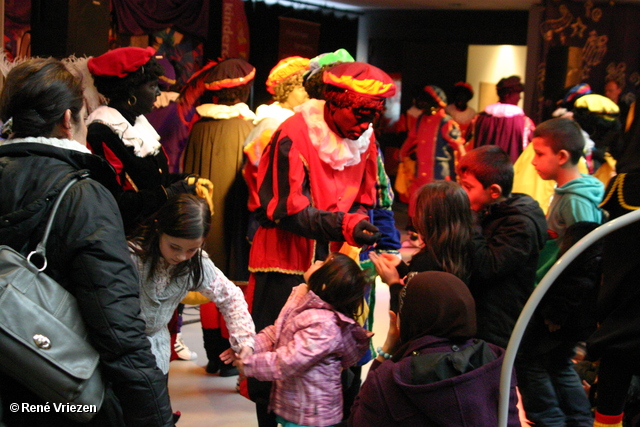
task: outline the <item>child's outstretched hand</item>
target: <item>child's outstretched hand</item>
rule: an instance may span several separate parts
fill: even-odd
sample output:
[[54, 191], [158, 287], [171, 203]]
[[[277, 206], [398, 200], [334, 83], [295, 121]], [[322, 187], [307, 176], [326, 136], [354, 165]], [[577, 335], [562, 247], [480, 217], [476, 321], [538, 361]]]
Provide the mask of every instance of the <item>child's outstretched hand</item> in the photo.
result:
[[239, 354], [237, 354], [232, 350], [234, 349], [229, 348], [219, 355], [220, 359], [226, 364], [229, 364], [234, 362], [235, 360], [239, 358]]
[[250, 355], [254, 352], [253, 348], [246, 346], [241, 348], [240, 353], [235, 353], [231, 348], [226, 350], [220, 354], [220, 358], [226, 365], [231, 363], [238, 369], [241, 380], [245, 378], [244, 372], [244, 368], [243, 359]]
[[230, 348], [225, 351], [219, 355], [220, 359], [226, 364], [231, 364], [238, 360], [241, 360], [251, 354], [253, 354], [253, 350], [251, 347], [245, 346], [241, 348], [240, 353], [236, 353]]
[[400, 262], [400, 259], [395, 255], [386, 253], [378, 254], [372, 251], [369, 256], [374, 265], [377, 272], [383, 282], [389, 285], [391, 284], [400, 282], [400, 278], [398, 273], [396, 267]]

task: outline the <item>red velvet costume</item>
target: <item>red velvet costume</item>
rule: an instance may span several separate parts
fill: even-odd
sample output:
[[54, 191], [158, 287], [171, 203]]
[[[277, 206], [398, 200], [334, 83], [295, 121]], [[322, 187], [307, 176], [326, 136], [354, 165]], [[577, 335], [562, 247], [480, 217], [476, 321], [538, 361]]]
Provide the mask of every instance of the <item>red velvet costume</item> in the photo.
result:
[[[418, 119], [414, 127], [410, 129], [407, 139], [401, 149], [401, 159], [415, 153], [416, 157], [416, 170], [414, 178], [409, 187], [408, 199], [424, 184], [437, 180], [455, 180], [455, 158], [454, 153], [462, 147], [465, 142], [461, 135], [459, 126], [442, 108], [434, 114], [424, 113]], [[414, 212], [410, 212], [411, 217]]]
[[[275, 221], [297, 214], [294, 220], [300, 228], [306, 228], [306, 236], [276, 227], [270, 228], [260, 227], [255, 235], [249, 261], [250, 272], [277, 272], [302, 275], [314, 261], [317, 239], [321, 239], [327, 230], [341, 242], [345, 236], [352, 236], [352, 230], [356, 223], [368, 217], [364, 208], [375, 205], [377, 167], [376, 160], [377, 153], [373, 133], [367, 150], [362, 154], [359, 164], [345, 167], [341, 170], [336, 170], [321, 160], [317, 148], [311, 143], [308, 127], [302, 115], [297, 113], [283, 123], [274, 135], [261, 160], [258, 179], [261, 204], [270, 220]], [[359, 214], [343, 213], [362, 207]], [[351, 246], [359, 246], [356, 242], [350, 241]]]

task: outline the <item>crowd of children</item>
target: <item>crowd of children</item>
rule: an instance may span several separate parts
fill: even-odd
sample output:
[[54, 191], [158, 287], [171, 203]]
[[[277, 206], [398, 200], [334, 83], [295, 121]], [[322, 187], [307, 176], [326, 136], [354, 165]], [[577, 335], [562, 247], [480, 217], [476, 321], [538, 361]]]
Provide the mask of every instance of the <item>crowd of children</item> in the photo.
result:
[[[95, 84], [108, 101], [88, 115], [89, 130], [80, 125], [79, 83], [56, 60], [26, 62], [10, 74], [0, 102], [4, 141], [0, 148], [0, 214], [13, 227], [22, 223], [13, 214], [24, 206], [8, 188], [14, 162], [30, 156], [79, 168], [78, 155], [92, 164], [91, 177], [109, 190], [99, 194], [114, 241], [112, 251], [87, 243], [76, 251], [90, 250], [101, 256], [95, 271], [113, 271], [113, 258], [132, 283], [114, 285], [136, 288], [127, 298], [120, 296], [121, 311], [144, 322], [112, 326], [119, 333], [136, 338], [136, 348], [111, 354], [99, 333], [93, 339], [107, 372], [117, 359], [153, 379], [153, 386], [125, 383], [111, 374], [104, 376], [121, 400], [108, 401], [96, 422], [147, 419], [146, 425], [174, 425], [166, 390], [179, 306], [189, 291], [199, 292], [212, 302], [201, 307], [208, 373], [245, 377], [260, 427], [432, 425], [496, 426], [501, 365], [514, 325], [539, 279], [562, 254], [609, 217], [615, 218], [638, 207], [639, 120], [633, 121], [624, 137], [616, 125], [597, 128], [598, 120], [589, 121], [584, 85], [569, 92], [579, 118], [559, 117], [535, 125], [516, 105], [524, 88], [518, 76], [503, 78], [496, 86], [500, 99], [478, 115], [467, 105], [474, 91], [465, 81], [454, 85], [452, 105], [441, 88], [428, 84], [415, 98], [413, 120], [407, 120], [407, 139], [400, 152], [405, 167], [402, 188], [417, 251], [407, 264], [399, 257], [399, 234], [393, 219], [393, 195], [374, 129], [397, 86], [387, 73], [340, 50], [314, 58], [288, 57], [275, 64], [266, 83], [274, 102], [260, 106], [257, 117], [247, 104], [256, 69], [242, 59], [229, 59], [203, 67], [172, 100], [181, 140], [168, 160], [160, 136], [146, 118], [159, 94], [158, 81], [164, 72], [152, 49], [118, 48], [87, 62]], [[509, 399], [508, 426], [522, 425], [516, 404], [521, 401], [527, 421], [537, 426], [622, 426], [628, 388], [638, 371], [637, 272], [635, 233], [623, 229], [589, 248], [559, 276], [531, 319], [516, 359]], [[52, 67], [62, 68], [46, 79], [64, 82], [77, 97], [33, 134], [24, 131], [21, 81]], [[391, 292], [389, 326], [385, 344], [371, 351], [372, 276], [363, 266], [369, 261]], [[586, 124], [596, 146], [618, 159], [617, 175], [607, 184], [583, 171]], [[595, 414], [573, 362], [578, 343], [586, 342], [587, 358], [600, 361]], [[554, 187], [551, 199], [544, 192], [514, 193], [514, 161], [527, 157], [526, 166]], [[159, 396], [158, 406], [130, 407], [128, 386]], [[27, 250], [36, 239], [20, 227], [22, 240], [0, 228], [18, 250]], [[62, 260], [54, 260], [53, 276], [64, 279], [62, 262], [75, 256], [67, 235]], [[7, 411], [9, 389], [0, 384], [0, 426]], [[68, 285], [80, 293], [75, 275], [86, 266], [76, 264]], [[360, 366], [375, 359], [360, 389]], [[26, 422], [24, 418], [5, 417], [7, 427]], [[230, 280], [247, 281], [244, 292]], [[50, 196], [39, 188], [36, 200]]]

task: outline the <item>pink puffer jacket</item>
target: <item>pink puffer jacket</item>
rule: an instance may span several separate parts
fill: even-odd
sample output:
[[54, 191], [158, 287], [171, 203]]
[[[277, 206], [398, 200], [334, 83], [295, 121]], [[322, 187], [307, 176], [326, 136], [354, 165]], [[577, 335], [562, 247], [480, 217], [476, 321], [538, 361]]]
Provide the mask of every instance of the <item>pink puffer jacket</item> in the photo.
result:
[[265, 328], [256, 336], [254, 349], [255, 353], [244, 360], [246, 375], [264, 381], [274, 381], [270, 399], [270, 410], [291, 422], [322, 427], [336, 424], [342, 420], [343, 398], [340, 378], [341, 370], [350, 367], [362, 357], [368, 348], [370, 338], [373, 334], [360, 327], [354, 320], [336, 311], [303, 284], [293, 290], [274, 325]]

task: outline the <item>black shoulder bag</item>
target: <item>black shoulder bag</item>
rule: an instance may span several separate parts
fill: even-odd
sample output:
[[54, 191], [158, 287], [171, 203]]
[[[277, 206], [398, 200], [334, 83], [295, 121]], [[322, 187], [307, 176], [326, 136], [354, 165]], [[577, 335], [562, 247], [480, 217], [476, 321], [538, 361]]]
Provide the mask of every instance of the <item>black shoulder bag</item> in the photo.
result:
[[[42, 240], [26, 258], [8, 246], [0, 245], [0, 371], [14, 378], [50, 405], [50, 412], [62, 413], [75, 421], [85, 422], [90, 420], [102, 406], [105, 390], [99, 367], [99, 355], [87, 340], [87, 333], [75, 297], [43, 272], [47, 265], [45, 248], [56, 212], [65, 193], [80, 178], [73, 178], [60, 192], [49, 215]], [[39, 269], [30, 261], [35, 254], [42, 257], [43, 265]]]

